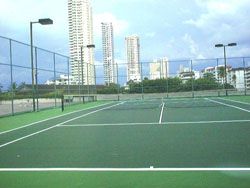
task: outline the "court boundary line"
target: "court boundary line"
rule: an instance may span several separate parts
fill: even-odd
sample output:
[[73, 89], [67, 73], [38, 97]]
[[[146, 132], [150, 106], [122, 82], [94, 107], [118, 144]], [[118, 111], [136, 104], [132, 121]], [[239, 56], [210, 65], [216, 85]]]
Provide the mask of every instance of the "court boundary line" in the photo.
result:
[[155, 168], [152, 166], [148, 167], [150, 168], [0, 168], [0, 172], [56, 172], [60, 171], [63, 172], [70, 172], [68, 171], [75, 172], [147, 172], [151, 171], [156, 172], [192, 172], [199, 171], [197, 172], [218, 171], [250, 171], [250, 168], [246, 167], [247, 168], [229, 168], [231, 167], [225, 168]]
[[79, 112], [87, 110], [94, 108], [99, 107], [113, 103], [114, 102], [111, 102], [107, 103], [95, 106], [96, 107], [91, 107], [84, 109], [78, 110], [71, 112], [61, 115], [55, 117], [51, 117], [43, 120], [38, 121], [28, 124], [27, 124], [23, 126], [19, 127], [9, 130], [1, 132], [0, 131], [0, 135], [8, 133], [14, 131], [24, 128], [40, 123], [54, 119], [62, 117], [68, 115]]
[[206, 100], [210, 100], [208, 101], [212, 102], [223, 105], [229, 107], [237, 109], [243, 111], [250, 113], [250, 110], [245, 109], [237, 106], [228, 104], [221, 102], [211, 99], [206, 98]]
[[162, 122], [163, 114], [165, 103], [163, 102], [161, 106], [162, 106], [160, 114], [159, 123], [160, 125]]
[[[140, 123], [113, 123], [95, 124], [82, 124], [64, 125], [60, 125], [57, 127], [88, 127], [109, 126], [128, 126], [145, 125], [157, 125], [158, 123], [159, 122], [155, 122], [145, 123], [147, 122], [143, 123], [144, 122]], [[250, 122], [250, 118], [249, 120], [227, 120], [209, 121], [205, 121], [187, 122], [163, 122], [160, 124], [165, 125], [170, 125], [187, 124], [208, 124], [225, 123], [239, 123]]]
[[41, 130], [27, 135], [14, 140], [8, 142], [0, 145], [0, 149], [1, 148], [8, 145], [30, 137], [46, 131], [54, 128], [65, 123], [67, 123], [74, 120], [84, 117], [97, 112], [110, 108], [111, 108], [118, 105], [122, 104], [124, 103], [120, 103], [106, 107], [90, 112], [74, 118], [72, 118], [68, 120], [52, 126], [48, 128], [44, 129]]
[[236, 102], [237, 103], [248, 105], [250, 105], [250, 103], [246, 102], [239, 101], [230, 99], [220, 98], [218, 98], [226, 101]]

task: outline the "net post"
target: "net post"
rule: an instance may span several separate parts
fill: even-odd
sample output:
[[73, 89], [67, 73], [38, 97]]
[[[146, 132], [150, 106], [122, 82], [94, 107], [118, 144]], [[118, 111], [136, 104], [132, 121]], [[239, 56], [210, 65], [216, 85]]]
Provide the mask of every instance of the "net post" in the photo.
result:
[[63, 113], [64, 110], [64, 95], [62, 95], [61, 98], [61, 109]]

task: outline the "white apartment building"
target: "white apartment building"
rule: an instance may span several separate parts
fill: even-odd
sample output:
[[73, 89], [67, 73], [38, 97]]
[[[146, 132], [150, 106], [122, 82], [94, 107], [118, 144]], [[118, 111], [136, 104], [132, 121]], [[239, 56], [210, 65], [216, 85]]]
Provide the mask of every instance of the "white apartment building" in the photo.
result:
[[229, 79], [229, 84], [233, 85], [236, 89], [240, 90], [244, 90], [246, 88], [244, 87], [249, 88], [250, 88], [250, 67], [245, 68], [241, 67], [237, 68], [233, 68], [229, 71], [229, 75], [230, 81]]
[[[68, 0], [68, 9], [69, 31], [70, 55], [71, 61], [70, 59], [71, 67], [71, 73], [74, 78], [76, 84], [81, 84], [83, 80], [83, 85], [91, 85], [95, 83], [94, 58], [94, 48], [87, 48], [87, 45], [93, 44], [93, 29], [92, 12], [92, 8], [89, 0]], [[80, 52], [82, 48], [82, 53]]]
[[194, 79], [196, 80], [197, 79], [201, 78], [201, 75], [199, 71], [191, 70], [192, 69], [188, 67], [184, 67], [183, 65], [180, 65], [180, 67], [179, 71], [178, 76], [184, 83], [193, 78]]
[[103, 57], [104, 75], [104, 79], [106, 84], [108, 85], [111, 83], [117, 83], [117, 68], [114, 61], [114, 51], [113, 32], [113, 28], [112, 23], [102, 23], [102, 39], [103, 53]]
[[127, 65], [127, 81], [131, 81], [131, 80], [135, 82], [140, 82], [142, 78], [141, 79], [141, 75], [140, 56], [140, 45], [139, 38], [137, 35], [133, 35], [125, 38], [126, 43], [126, 47]]
[[[202, 71], [202, 75], [206, 74], [204, 73], [209, 73], [213, 74], [215, 79], [216, 79], [218, 83], [224, 84], [225, 80], [225, 78], [220, 75], [220, 69], [223, 70], [224, 70], [224, 67], [226, 66], [222, 65], [217, 65], [219, 66], [212, 67], [208, 67], [203, 70]], [[227, 73], [233, 68], [231, 66], [227, 66], [227, 71], [226, 69]], [[230, 74], [227, 74], [227, 81], [231, 79], [230, 76]]]
[[160, 58], [162, 59], [158, 59], [154, 60], [151, 64], [150, 62], [150, 79], [153, 80], [157, 79], [168, 78], [169, 76], [169, 65], [168, 58]]

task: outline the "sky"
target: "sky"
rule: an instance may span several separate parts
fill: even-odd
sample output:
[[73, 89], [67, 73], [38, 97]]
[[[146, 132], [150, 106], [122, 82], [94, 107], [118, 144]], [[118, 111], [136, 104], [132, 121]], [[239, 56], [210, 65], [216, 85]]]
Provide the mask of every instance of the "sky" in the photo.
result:
[[[125, 37], [129, 35], [136, 34], [140, 37], [141, 49], [141, 61], [150, 61], [155, 58], [166, 57], [170, 59], [193, 59], [214, 58], [223, 56], [223, 51], [213, 47], [217, 43], [227, 44], [235, 41], [239, 46], [228, 49], [228, 56], [250, 56], [250, 34], [249, 30], [250, 26], [249, 12], [250, 8], [250, 0], [149, 0], [91, 0], [94, 20], [94, 41], [96, 45], [96, 60], [101, 62], [102, 58], [101, 31], [101, 22], [108, 21], [113, 23], [114, 27], [115, 57], [117, 61], [125, 59]], [[29, 22], [48, 17], [54, 20], [54, 24], [51, 26], [34, 25], [34, 44], [43, 48], [67, 55], [69, 54], [67, 0], [0, 0], [0, 35], [18, 40], [29, 44]]]
[[[250, 21], [249, 16], [250, 4], [250, 0], [144, 0], [92, 0], [94, 36], [96, 64], [102, 66], [101, 22], [113, 22], [114, 32], [115, 61], [121, 64], [125, 62], [126, 58], [125, 53], [125, 37], [134, 34], [138, 35], [140, 39], [141, 61], [148, 62], [158, 58], [165, 57], [171, 60], [190, 59], [198, 59], [223, 58], [223, 49], [215, 48], [214, 45], [218, 43], [226, 44], [236, 42], [238, 46], [227, 48], [227, 57], [235, 57], [250, 56]], [[0, 36], [8, 37], [28, 44], [30, 39], [29, 30], [29, 22], [38, 20], [40, 18], [50, 18], [54, 20], [54, 25], [44, 26], [37, 24], [33, 26], [34, 45], [49, 50], [69, 56], [69, 45], [67, 0], [0, 0]], [[4, 58], [0, 54], [0, 60]], [[125, 75], [126, 69], [123, 70]]]

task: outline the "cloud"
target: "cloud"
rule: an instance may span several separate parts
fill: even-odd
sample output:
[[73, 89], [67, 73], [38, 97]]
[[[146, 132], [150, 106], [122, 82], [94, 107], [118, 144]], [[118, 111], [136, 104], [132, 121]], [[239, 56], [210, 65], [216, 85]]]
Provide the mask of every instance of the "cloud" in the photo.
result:
[[1, 55], [0, 56], [0, 63], [8, 63], [7, 58]]
[[118, 36], [123, 35], [125, 31], [129, 28], [129, 24], [128, 21], [122, 19], [118, 19], [116, 16], [111, 13], [107, 12], [103, 12], [105, 13], [95, 14], [94, 13], [93, 18], [94, 32], [97, 37], [101, 37], [102, 33], [101, 32], [101, 23], [104, 22], [112, 22], [114, 31], [114, 35]]
[[182, 38], [183, 42], [187, 44], [185, 45], [188, 46], [190, 54], [192, 54], [193, 57], [199, 59], [203, 59], [204, 57], [200, 52], [199, 45], [194, 41], [190, 35], [186, 33]]
[[[2, 1], [1, 2], [0, 11], [0, 15], [1, 15], [0, 19], [2, 23], [8, 23], [8, 25], [12, 25], [13, 27], [18, 28], [28, 27], [29, 22], [38, 20], [40, 18], [45, 18], [49, 17], [54, 20], [54, 28], [62, 29], [67, 23], [67, 14], [64, 13], [67, 12], [67, 0], [61, 0], [60, 2], [56, 1], [51, 1], [45, 0], [41, 1], [27, 0], [12, 0], [10, 1], [4, 0]], [[55, 12], [55, 7], [60, 7], [56, 10]]]
[[[250, 41], [250, 34], [248, 30], [250, 27], [250, 20], [248, 19], [250, 6], [249, 0], [240, 0], [242, 1], [234, 0], [195, 0], [196, 4], [199, 8], [201, 13], [190, 19], [185, 20], [183, 23], [186, 25], [194, 26], [198, 35], [202, 36], [204, 40], [201, 41], [212, 46], [216, 43], [224, 43], [237, 42], [239, 45], [236, 53], [232, 53], [231, 55], [236, 54], [239, 56], [246, 55], [244, 48], [248, 47], [245, 41]], [[212, 47], [210, 50], [210, 54], [215, 55], [211, 53], [213, 52]], [[208, 52], [208, 48], [203, 50]]]
[[[29, 37], [29, 25], [31, 21], [36, 21], [41, 18], [50, 18], [54, 21], [53, 25], [43, 26], [39, 24], [35, 24], [33, 27], [33, 31], [34, 45], [54, 51], [60, 50], [57, 52], [67, 54], [68, 52], [68, 47], [64, 44], [68, 42], [68, 31], [67, 4], [67, 0], [57, 0], [53, 1], [45, 0], [41, 1], [33, 0], [0, 0], [0, 29], [1, 27], [0, 35], [14, 39], [22, 42], [29, 43], [30, 38]], [[63, 46], [64, 49], [60, 48]], [[47, 44], [49, 40], [49, 45]]]
[[154, 38], [156, 34], [155, 32], [148, 32], [150, 33], [146, 33], [145, 36], [149, 38]]
[[227, 31], [231, 33], [234, 33], [231, 31], [238, 30], [245, 30], [250, 23], [246, 17], [245, 17], [250, 7], [249, 0], [240, 0], [242, 1], [234, 0], [196, 0], [197, 5], [202, 9], [204, 9], [198, 18], [194, 19], [194, 18], [186, 20], [182, 23], [194, 26], [197, 28], [207, 32], [217, 32]]

